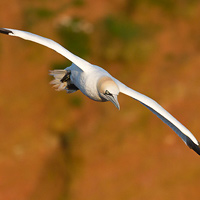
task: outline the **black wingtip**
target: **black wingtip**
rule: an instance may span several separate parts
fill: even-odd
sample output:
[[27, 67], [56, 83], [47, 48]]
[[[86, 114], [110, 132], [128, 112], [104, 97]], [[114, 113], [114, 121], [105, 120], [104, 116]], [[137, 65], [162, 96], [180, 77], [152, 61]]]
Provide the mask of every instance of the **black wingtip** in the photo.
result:
[[193, 142], [189, 137], [187, 137], [186, 142], [186, 143], [189, 147], [190, 148], [194, 150], [199, 156], [200, 154], [200, 144], [198, 141], [198, 145]]
[[12, 33], [13, 35], [13, 32], [9, 30], [4, 28], [0, 28], [0, 33], [9, 35], [9, 33]]

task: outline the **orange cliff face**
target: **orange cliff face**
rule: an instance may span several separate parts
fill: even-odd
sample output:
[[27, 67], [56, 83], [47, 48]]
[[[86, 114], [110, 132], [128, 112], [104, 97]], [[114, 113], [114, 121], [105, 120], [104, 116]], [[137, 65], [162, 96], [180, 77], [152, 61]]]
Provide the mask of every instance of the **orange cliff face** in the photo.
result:
[[[0, 156], [0, 199], [10, 200], [17, 199], [23, 200], [32, 199], [42, 200], [73, 199], [79, 200], [108, 199], [179, 199], [198, 198], [200, 181], [199, 167], [200, 161], [196, 154], [188, 150], [173, 131], [137, 102], [124, 96], [119, 96], [122, 111], [118, 111], [108, 103], [102, 104], [91, 101], [78, 92], [75, 94], [57, 93], [49, 85], [48, 70], [61, 66], [65, 67], [71, 64], [59, 55], [45, 47], [15, 38], [0, 35]], [[0, 11], [1, 27], [14, 28], [30, 31], [55, 40], [85, 59], [104, 68], [117, 78], [133, 88], [151, 97], [157, 101], [184, 124], [199, 139], [199, 90], [200, 84], [199, 73], [200, 69], [199, 48], [199, 11], [200, 3], [194, 1], [182, 3], [177, 2], [166, 5], [154, 4], [150, 1], [141, 1], [133, 4], [129, 1], [55, 1], [48, 1], [41, 4], [40, 0], [20, 3], [16, 0], [0, 2]]]

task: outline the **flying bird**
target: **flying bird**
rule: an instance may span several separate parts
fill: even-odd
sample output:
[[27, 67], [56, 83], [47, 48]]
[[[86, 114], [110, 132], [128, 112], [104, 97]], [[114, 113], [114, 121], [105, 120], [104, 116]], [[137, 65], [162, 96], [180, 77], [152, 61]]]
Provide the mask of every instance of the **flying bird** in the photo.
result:
[[29, 32], [19, 30], [4, 28], [0, 28], [0, 33], [7, 34], [7, 35], [19, 37], [23, 39], [35, 42], [50, 48], [54, 50], [68, 59], [72, 62], [71, 66], [66, 68], [63, 70], [54, 70], [50, 71], [50, 75], [54, 76], [54, 80], [50, 82], [57, 91], [65, 90], [69, 93], [73, 93], [79, 90], [85, 95], [91, 99], [96, 101], [103, 102], [109, 101], [113, 103], [118, 109], [121, 109], [117, 98], [119, 93], [123, 93], [138, 101], [145, 106], [156, 115], [174, 131], [185, 143], [189, 148], [193, 149], [196, 153], [200, 155], [200, 144], [190, 131], [177, 120], [154, 100], [128, 87], [112, 76], [108, 72], [102, 68], [98, 66], [91, 64], [88, 62], [75, 55], [54, 41], [37, 35]]

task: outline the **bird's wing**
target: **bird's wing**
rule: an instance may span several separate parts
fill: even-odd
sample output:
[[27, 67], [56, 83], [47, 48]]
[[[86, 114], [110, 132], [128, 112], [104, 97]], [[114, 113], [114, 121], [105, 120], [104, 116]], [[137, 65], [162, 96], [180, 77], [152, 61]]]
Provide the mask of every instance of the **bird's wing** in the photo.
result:
[[73, 54], [69, 51], [63, 47], [59, 44], [52, 40], [29, 32], [12, 29], [4, 28], [0, 28], [0, 33], [7, 34], [7, 35], [19, 37], [23, 39], [35, 42], [50, 48], [54, 50], [68, 59], [84, 71], [87, 71], [91, 69], [92, 67], [92, 65], [88, 62]]
[[151, 111], [155, 114], [165, 123], [171, 128], [175, 131], [175, 132], [185, 143], [187, 145], [192, 149], [198, 154], [200, 155], [200, 144], [190, 131], [178, 121], [162, 107], [156, 102], [152, 99], [128, 87], [117, 80], [115, 81], [117, 82], [120, 92], [125, 94], [129, 96], [138, 101], [145, 106]]

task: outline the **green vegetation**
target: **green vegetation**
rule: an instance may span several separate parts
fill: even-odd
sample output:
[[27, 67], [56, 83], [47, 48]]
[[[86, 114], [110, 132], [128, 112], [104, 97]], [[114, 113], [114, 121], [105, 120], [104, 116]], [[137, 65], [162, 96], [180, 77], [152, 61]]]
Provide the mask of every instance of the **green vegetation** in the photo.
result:
[[27, 7], [29, 8], [25, 9], [24, 14], [24, 25], [27, 29], [28, 28], [32, 26], [42, 20], [47, 20], [52, 17], [53, 17], [55, 13], [51, 10], [46, 8], [40, 7], [36, 8], [32, 7]]
[[184, 15], [182, 14], [189, 12], [187, 11], [191, 9], [191, 6], [195, 6], [198, 1], [196, 0], [186, 0], [182, 1], [176, 0], [144, 0], [144, 2], [147, 1], [145, 2], [153, 7], [156, 6], [162, 9], [169, 17], [173, 17], [174, 15], [179, 16]]
[[100, 53], [102, 58], [108, 60], [106, 61], [118, 60], [118, 62], [124, 62], [129, 63], [134, 61], [139, 62], [146, 61], [153, 51], [155, 46], [152, 39], [156, 33], [159, 28], [155, 25], [143, 24], [137, 23], [133, 21], [126, 17], [112, 16], [108, 16], [100, 23], [102, 34], [100, 35], [100, 39], [102, 46], [100, 46], [101, 50]]
[[83, 0], [73, 0], [71, 4], [74, 6], [79, 7], [84, 5], [85, 3], [85, 1]]
[[81, 107], [83, 103], [83, 99], [79, 96], [71, 96], [70, 100], [69, 98], [70, 104], [71, 105], [74, 107], [80, 108]]
[[57, 27], [57, 32], [59, 36], [61, 39], [62, 45], [68, 49], [75, 54], [80, 56], [81, 57], [85, 58], [88, 54], [89, 55], [90, 50], [89, 43], [89, 34], [83, 30], [83, 26], [84, 22], [79, 18], [71, 18], [73, 19], [68, 19], [68, 21], [64, 24], [60, 24], [58, 28]]
[[41, 21], [50, 19], [62, 12], [62, 11], [67, 9], [71, 7], [79, 7], [84, 6], [85, 3], [84, 0], [71, 0], [71, 1], [66, 3], [59, 8], [54, 10], [50, 9], [46, 7], [40, 6], [36, 7], [32, 6], [33, 5], [27, 7], [24, 11], [23, 15], [24, 15], [24, 25], [27, 29], [28, 28], [36, 24], [37, 23], [41, 22]]
[[105, 31], [106, 31], [108, 35], [107, 36], [111, 37], [115, 37], [120, 39], [124, 41], [131, 41], [129, 40], [140, 38], [143, 33], [142, 32], [142, 28], [139, 24], [135, 24], [131, 21], [126, 19], [124, 19], [117, 17], [110, 16], [106, 17], [104, 21], [103, 20]]
[[126, 16], [130, 16], [137, 10], [139, 6], [144, 5], [148, 7], [150, 8], [148, 9], [156, 8], [160, 9], [163, 13], [165, 13], [168, 17], [179, 16], [186, 14], [197, 5], [198, 1], [199, 0], [186, 0], [182, 1], [178, 0], [133, 0], [127, 0], [124, 7], [122, 7], [121, 13]]

